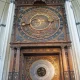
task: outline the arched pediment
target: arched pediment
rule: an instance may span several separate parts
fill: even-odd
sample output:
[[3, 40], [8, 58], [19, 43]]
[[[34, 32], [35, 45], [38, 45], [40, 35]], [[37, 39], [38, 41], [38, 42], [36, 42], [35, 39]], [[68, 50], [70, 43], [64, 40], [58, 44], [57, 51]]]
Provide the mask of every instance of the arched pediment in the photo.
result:
[[46, 4], [46, 0], [34, 0], [34, 4], [33, 2], [34, 5], [39, 4], [44, 4], [45, 5]]
[[53, 4], [58, 3], [56, 4], [60, 3], [64, 3], [66, 1], [64, 0], [16, 0], [16, 3], [19, 4], [32, 4], [32, 6], [35, 2], [36, 3], [40, 2], [41, 4], [41, 2], [47, 4]]

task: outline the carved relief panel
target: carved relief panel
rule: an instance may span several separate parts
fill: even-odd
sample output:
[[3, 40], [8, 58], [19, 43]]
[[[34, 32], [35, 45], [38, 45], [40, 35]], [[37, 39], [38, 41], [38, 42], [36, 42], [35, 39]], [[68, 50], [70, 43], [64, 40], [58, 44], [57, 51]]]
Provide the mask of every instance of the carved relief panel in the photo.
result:
[[32, 56], [25, 56], [23, 62], [22, 61], [22, 66], [21, 71], [22, 69], [21, 73], [22, 72], [20, 76], [21, 76], [20, 80], [60, 80], [60, 66], [59, 59], [59, 55], [36, 55]]

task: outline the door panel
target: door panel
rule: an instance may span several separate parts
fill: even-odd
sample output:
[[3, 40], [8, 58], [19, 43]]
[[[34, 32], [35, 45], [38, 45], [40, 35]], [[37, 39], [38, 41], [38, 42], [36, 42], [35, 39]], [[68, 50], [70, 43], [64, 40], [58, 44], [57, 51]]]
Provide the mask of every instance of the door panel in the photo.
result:
[[60, 65], [59, 61], [60, 63], [59, 56], [60, 55], [34, 55], [32, 56], [24, 56], [24, 58], [22, 64], [22, 68], [24, 69], [21, 69], [22, 71], [21, 70], [22, 74], [21, 72], [22, 80], [60, 80]]

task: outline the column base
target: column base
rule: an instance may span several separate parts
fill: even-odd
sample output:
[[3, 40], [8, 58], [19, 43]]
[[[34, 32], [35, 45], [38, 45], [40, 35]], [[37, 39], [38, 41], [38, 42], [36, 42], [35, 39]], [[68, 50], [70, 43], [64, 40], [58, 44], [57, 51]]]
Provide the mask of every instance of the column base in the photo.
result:
[[70, 80], [69, 72], [68, 71], [64, 71], [64, 80]]
[[13, 76], [13, 80], [19, 80], [19, 72], [14, 72]]
[[8, 80], [19, 80], [19, 72], [9, 72]]
[[8, 79], [8, 80], [12, 80], [13, 74], [13, 72], [9, 72]]
[[75, 78], [74, 71], [70, 71], [71, 80], [75, 80]]

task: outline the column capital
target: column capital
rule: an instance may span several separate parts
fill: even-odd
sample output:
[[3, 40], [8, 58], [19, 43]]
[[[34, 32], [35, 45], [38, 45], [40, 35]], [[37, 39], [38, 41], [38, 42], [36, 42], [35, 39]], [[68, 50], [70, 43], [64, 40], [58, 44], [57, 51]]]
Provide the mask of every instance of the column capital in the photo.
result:
[[65, 47], [65, 45], [62, 44], [61, 47], [63, 50]]
[[17, 50], [20, 50], [21, 47], [17, 47]]
[[72, 48], [70, 47], [72, 46], [67, 46], [68, 49]]
[[10, 48], [13, 50], [15, 48], [11, 46]]
[[15, 0], [10, 0], [10, 3], [15, 3]]
[[68, 47], [66, 48], [71, 48], [71, 44], [70, 44], [66, 46]]

